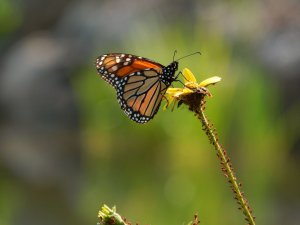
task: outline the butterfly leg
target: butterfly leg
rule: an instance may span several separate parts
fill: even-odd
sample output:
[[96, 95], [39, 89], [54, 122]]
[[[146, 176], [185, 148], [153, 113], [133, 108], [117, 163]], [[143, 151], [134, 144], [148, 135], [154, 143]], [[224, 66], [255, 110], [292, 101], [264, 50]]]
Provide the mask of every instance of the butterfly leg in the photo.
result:
[[[167, 102], [163, 109], [166, 110], [170, 105], [170, 103], [168, 99], [164, 96], [163, 95], [163, 99], [167, 101]], [[171, 109], [171, 111], [173, 111], [175, 107], [176, 103], [176, 98]]]
[[175, 75], [174, 81], [180, 82], [183, 86], [185, 84], [180, 80], [177, 78], [181, 75], [185, 78], [184, 74], [180, 71], [176, 76]]

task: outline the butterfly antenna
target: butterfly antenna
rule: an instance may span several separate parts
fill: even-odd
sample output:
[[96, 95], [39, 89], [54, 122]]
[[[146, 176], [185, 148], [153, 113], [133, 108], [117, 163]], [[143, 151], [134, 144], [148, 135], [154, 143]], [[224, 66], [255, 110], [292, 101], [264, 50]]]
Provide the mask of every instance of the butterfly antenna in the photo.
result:
[[177, 54], [177, 50], [175, 50], [173, 56], [173, 63], [175, 60], [175, 55]]
[[[178, 61], [184, 58], [197, 54], [201, 55], [201, 52], [197, 51], [199, 52], [195, 52], [182, 57], [176, 60], [177, 61]], [[174, 58], [173, 61], [175, 61]], [[174, 55], [175, 57], [175, 54]]]

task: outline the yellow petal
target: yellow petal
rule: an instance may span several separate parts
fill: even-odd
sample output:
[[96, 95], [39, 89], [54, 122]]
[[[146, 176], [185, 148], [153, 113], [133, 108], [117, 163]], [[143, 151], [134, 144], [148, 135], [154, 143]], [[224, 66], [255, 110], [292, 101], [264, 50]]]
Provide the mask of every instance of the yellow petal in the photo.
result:
[[170, 95], [174, 94], [178, 92], [182, 92], [183, 88], [168, 88], [166, 92], [166, 93]]
[[168, 95], [166, 96], [165, 94], [166, 99], [166, 103], [163, 107], [163, 110], [166, 110], [169, 106], [174, 100], [174, 97], [172, 97]]
[[184, 67], [183, 72], [185, 83], [190, 82], [196, 82], [196, 79], [192, 72], [187, 68], [185, 68]]
[[168, 108], [171, 103], [172, 102], [168, 101], [167, 102], [163, 107], [163, 111], [164, 111]]
[[[184, 88], [181, 93], [180, 95], [184, 95], [189, 94], [194, 92], [194, 91], [188, 88]], [[178, 93], [177, 96], [174, 97], [179, 97]]]
[[198, 85], [201, 87], [205, 87], [209, 85], [214, 84], [222, 80], [221, 79], [221, 78], [217, 76], [216, 76], [209, 78], [203, 81]]
[[182, 90], [181, 88], [168, 88], [165, 95], [164, 95], [166, 102], [166, 103], [163, 108], [163, 110], [166, 110], [171, 104], [175, 99], [174, 95], [177, 93], [179, 93], [178, 91], [179, 89]]

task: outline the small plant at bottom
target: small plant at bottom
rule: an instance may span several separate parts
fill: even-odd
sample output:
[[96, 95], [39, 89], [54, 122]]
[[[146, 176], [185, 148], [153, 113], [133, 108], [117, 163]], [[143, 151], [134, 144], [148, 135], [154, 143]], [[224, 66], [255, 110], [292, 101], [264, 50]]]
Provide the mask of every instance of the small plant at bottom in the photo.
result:
[[130, 225], [130, 223], [126, 223], [125, 221], [127, 221], [121, 217], [116, 211], [116, 207], [110, 208], [106, 205], [104, 204], [101, 208], [98, 213], [98, 221], [97, 225]]
[[[132, 225], [131, 223], [126, 220], [126, 219], [121, 217], [116, 211], [116, 207], [110, 208], [106, 205], [104, 204], [101, 208], [98, 213], [98, 221], [97, 225]], [[190, 222], [186, 225], [198, 225], [200, 222], [198, 216], [199, 215], [194, 215], [194, 217], [193, 221]], [[138, 225], [137, 222], [136, 225]]]

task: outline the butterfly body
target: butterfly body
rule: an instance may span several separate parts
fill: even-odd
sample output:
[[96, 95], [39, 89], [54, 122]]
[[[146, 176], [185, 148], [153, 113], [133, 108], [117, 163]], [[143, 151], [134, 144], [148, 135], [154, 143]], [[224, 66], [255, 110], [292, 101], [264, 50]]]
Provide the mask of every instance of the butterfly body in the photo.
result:
[[101, 77], [116, 89], [118, 101], [124, 111], [129, 118], [138, 123], [145, 123], [154, 117], [158, 110], [162, 99], [167, 89], [175, 79], [174, 75], [178, 67], [178, 62], [174, 61], [167, 66], [162, 65], [149, 59], [129, 54], [115, 53], [100, 55], [96, 61], [96, 67]]

